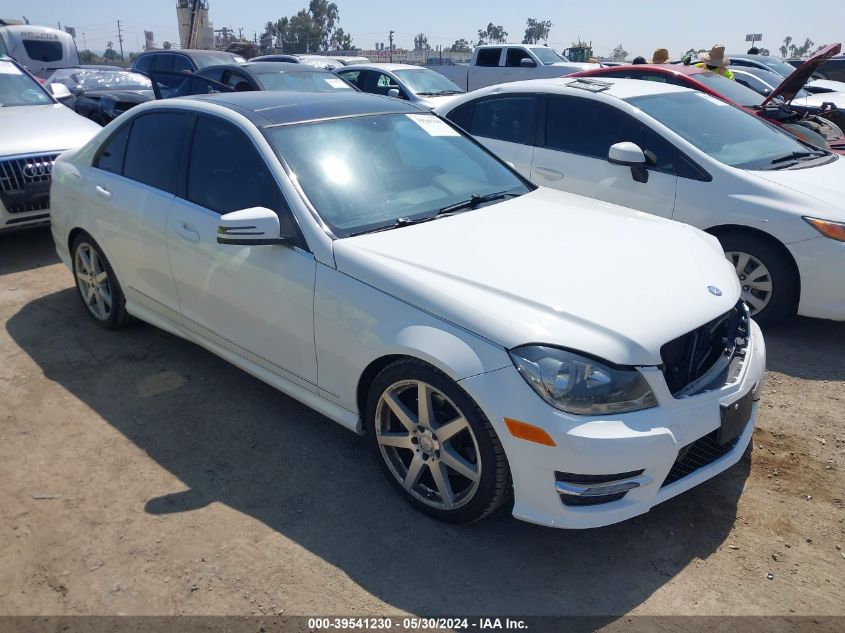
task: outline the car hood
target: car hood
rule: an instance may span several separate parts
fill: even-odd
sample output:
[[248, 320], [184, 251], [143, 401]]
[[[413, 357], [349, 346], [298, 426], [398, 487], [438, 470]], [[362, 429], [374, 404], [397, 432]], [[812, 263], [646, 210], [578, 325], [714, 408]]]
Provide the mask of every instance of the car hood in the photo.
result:
[[737, 277], [715, 238], [689, 226], [611, 204], [545, 188], [523, 196], [440, 220], [334, 241], [335, 262], [339, 270], [363, 282], [509, 349], [527, 343], [542, 343], [579, 350], [621, 365], [660, 365], [660, 346], [733, 308], [741, 293]]
[[0, 107], [0, 145], [0, 156], [22, 154], [43, 153], [80, 147], [102, 129], [99, 125], [77, 114], [64, 105], [58, 104]]
[[838, 54], [841, 50], [841, 44], [832, 44], [823, 48], [822, 50], [800, 66], [785, 79], [781, 83], [763, 102], [762, 107], [778, 97], [782, 97], [787, 102], [791, 101], [795, 96], [811, 78], [812, 76], [826, 60]]
[[120, 101], [138, 103], [149, 101], [155, 98], [154, 90], [152, 88], [148, 89], [126, 90], [103, 89], [99, 90], [87, 90], [82, 94], [86, 97], [96, 99], [102, 98], [104, 96], [110, 96]]
[[756, 171], [750, 172], [758, 177], [824, 203], [825, 209], [814, 209], [809, 205], [806, 211], [807, 215], [814, 216], [822, 214], [825, 219], [836, 221], [845, 222], [845, 157], [838, 157], [830, 163], [809, 168], [768, 171]]

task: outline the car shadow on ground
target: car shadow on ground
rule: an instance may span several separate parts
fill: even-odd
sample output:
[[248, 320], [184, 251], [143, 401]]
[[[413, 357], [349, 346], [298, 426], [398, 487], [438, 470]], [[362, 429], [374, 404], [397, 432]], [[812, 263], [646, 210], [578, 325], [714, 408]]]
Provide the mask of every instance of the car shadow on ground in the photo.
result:
[[59, 263], [61, 259], [57, 256], [50, 226], [0, 233], [0, 276], [39, 268]]
[[385, 482], [362, 439], [202, 349], [142, 323], [118, 332], [103, 332], [87, 317], [72, 288], [30, 301], [6, 323], [14, 342], [37, 363], [47, 377], [72, 393], [152, 459], [183, 482], [188, 490], [148, 499], [136, 512], [164, 515], [191, 511], [217, 501], [260, 521], [341, 570], [366, 591], [398, 609], [425, 614], [621, 615], [636, 607], [697, 558], [706, 559], [723, 544], [735, 521], [737, 503], [750, 469], [749, 455], [731, 470], [642, 516], [611, 527], [582, 531], [564, 531], [533, 526], [513, 519], [507, 509], [473, 525], [457, 526], [439, 523], [415, 512]]
[[795, 318], [775, 327], [766, 329], [764, 335], [767, 345], [767, 368], [794, 377], [815, 380], [824, 380], [845, 381], [845, 322], [805, 318]]

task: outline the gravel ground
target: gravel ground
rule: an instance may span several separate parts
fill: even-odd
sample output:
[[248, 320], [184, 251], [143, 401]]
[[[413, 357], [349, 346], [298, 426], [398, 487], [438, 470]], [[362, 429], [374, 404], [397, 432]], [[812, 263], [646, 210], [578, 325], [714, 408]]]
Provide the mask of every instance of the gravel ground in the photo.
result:
[[517, 522], [505, 511], [473, 526], [444, 526], [412, 511], [387, 485], [358, 437], [198, 347], [142, 323], [120, 332], [102, 332], [83, 312], [68, 272], [58, 261], [47, 229], [0, 236], [0, 530], [0, 614], [385, 614], [389, 613], [482, 614], [845, 614], [845, 388], [845, 324], [799, 319], [767, 334], [770, 366], [752, 449], [737, 467], [642, 516], [615, 526], [587, 531], [559, 531]]

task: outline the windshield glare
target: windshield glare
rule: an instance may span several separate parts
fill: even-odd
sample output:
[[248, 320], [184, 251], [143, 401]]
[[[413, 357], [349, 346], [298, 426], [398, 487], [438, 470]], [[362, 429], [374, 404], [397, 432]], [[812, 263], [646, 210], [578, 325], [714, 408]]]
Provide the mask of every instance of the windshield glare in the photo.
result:
[[273, 91], [294, 91], [317, 92], [346, 91], [355, 90], [347, 82], [331, 73], [316, 70], [312, 71], [296, 71], [292, 72], [282, 71], [276, 71], [256, 73], [256, 78], [264, 90]]
[[73, 74], [73, 79], [86, 90], [115, 89], [138, 90], [152, 89], [152, 83], [147, 77], [133, 72], [117, 71], [111, 71], [83, 70]]
[[806, 152], [809, 148], [796, 140], [790, 135], [762, 121], [757, 117], [701, 92], [652, 95], [629, 98], [628, 102], [659, 122], [711, 157], [729, 166], [750, 169], [770, 168], [772, 160], [797, 152]]
[[748, 107], [756, 107], [762, 104], [764, 97], [753, 90], [735, 81], [709, 71], [692, 75], [692, 78], [704, 84], [716, 92], [737, 104]]
[[533, 47], [529, 50], [545, 65], [549, 65], [565, 61], [564, 59], [557, 54], [554, 50], [548, 47]]
[[417, 219], [434, 216], [439, 209], [468, 199], [472, 196], [508, 191], [519, 194], [529, 191], [518, 177], [474, 143], [433, 114], [414, 113], [362, 116], [269, 128], [266, 132], [277, 152], [287, 163], [308, 199], [326, 224], [339, 237], [392, 225], [400, 218]]
[[9, 62], [0, 62], [0, 106], [15, 106], [40, 105], [52, 103], [50, 98], [36, 81], [21, 71], [13, 64]]
[[796, 68], [784, 61], [771, 57], [764, 57], [766, 56], [757, 58], [758, 61], [775, 72], [784, 77], [786, 77], [796, 70]]
[[433, 95], [446, 94], [456, 94], [465, 92], [446, 77], [437, 72], [422, 68], [418, 69], [395, 70], [394, 74], [409, 87], [411, 91], [417, 94], [429, 94]]

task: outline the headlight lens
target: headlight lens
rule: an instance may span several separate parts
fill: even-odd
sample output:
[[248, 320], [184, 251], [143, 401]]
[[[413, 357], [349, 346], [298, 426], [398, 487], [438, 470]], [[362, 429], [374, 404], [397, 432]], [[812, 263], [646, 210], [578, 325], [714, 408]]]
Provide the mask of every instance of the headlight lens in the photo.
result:
[[827, 220], [804, 216], [803, 219], [821, 233], [827, 237], [835, 240], [845, 242], [845, 223], [836, 222]]
[[579, 415], [597, 415], [635, 411], [655, 407], [658, 402], [642, 374], [634, 368], [617, 368], [572, 352], [550, 347], [532, 345], [512, 349], [510, 355], [519, 372], [532, 388], [547, 402], [560, 410]]

